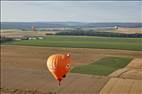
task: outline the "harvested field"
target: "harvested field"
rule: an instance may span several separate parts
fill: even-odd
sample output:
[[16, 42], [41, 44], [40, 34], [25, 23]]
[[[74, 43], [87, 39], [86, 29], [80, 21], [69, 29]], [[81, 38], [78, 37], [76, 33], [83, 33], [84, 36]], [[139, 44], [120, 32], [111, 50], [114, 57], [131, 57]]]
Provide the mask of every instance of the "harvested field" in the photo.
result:
[[142, 33], [142, 28], [125, 28], [119, 27], [117, 31], [119, 33], [134, 34], [137, 33]]
[[125, 72], [119, 77], [132, 79], [137, 79], [142, 80], [142, 58], [137, 58], [132, 61], [127, 65], [128, 71]]
[[134, 59], [131, 63], [129, 63], [127, 67], [130, 68], [138, 69], [142, 69], [142, 58], [136, 58], [138, 59]]
[[104, 87], [101, 91], [100, 94], [142, 94], [142, 81], [140, 80], [125, 79], [117, 78], [111, 78]]
[[125, 78], [129, 79], [133, 79], [142, 80], [142, 69], [133, 69], [129, 70], [123, 73], [123, 75], [122, 73], [120, 77], [123, 78], [127, 79]]
[[[12, 30], [7, 31], [9, 30], [5, 31], [7, 30], [3, 31], [1, 31], [1, 36], [5, 37], [3, 36], [11, 38], [18, 37], [31, 36], [45, 36], [46, 33], [52, 34], [52, 32], [46, 32], [48, 31], [44, 32], [38, 32], [34, 31], [36, 32], [30, 31], [26, 31], [14, 30], [10, 31]], [[54, 35], [54, 32], [53, 33]]]
[[138, 58], [137, 58], [133, 60], [126, 66], [126, 68], [121, 69], [115, 72], [110, 75], [112, 77], [118, 77], [116, 78], [111, 78], [104, 87], [101, 91], [100, 94], [142, 94], [142, 69], [141, 67], [142, 63], [142, 59]]
[[123, 69], [119, 69], [115, 71], [108, 76], [113, 77], [120, 77], [120, 75], [126, 72], [127, 70], [128, 72], [128, 68], [121, 68]]
[[123, 68], [121, 69], [120, 69], [116, 71], [109, 75], [111, 77], [115, 77], [127, 79], [131, 79], [142, 80], [142, 69], [133, 69]]

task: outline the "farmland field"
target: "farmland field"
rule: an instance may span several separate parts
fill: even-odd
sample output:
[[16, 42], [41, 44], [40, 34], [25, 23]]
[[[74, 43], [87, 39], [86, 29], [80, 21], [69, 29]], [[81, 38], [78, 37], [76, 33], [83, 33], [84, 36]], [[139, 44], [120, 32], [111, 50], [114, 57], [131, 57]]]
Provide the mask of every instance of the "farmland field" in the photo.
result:
[[[51, 92], [55, 92], [57, 94], [87, 94], [98, 94], [108, 81], [111, 78], [107, 76], [103, 76], [89, 75], [83, 74], [69, 73], [65, 79], [62, 82], [61, 86], [59, 87], [57, 82], [52, 76], [47, 69], [46, 62], [47, 58], [52, 54], [59, 53], [64, 53], [71, 52], [72, 68], [77, 66], [89, 64], [107, 56], [113, 57], [138, 58], [142, 58], [142, 54], [141, 51], [134, 51], [122, 50], [102, 49], [98, 49], [78, 48], [69, 48], [49, 47], [44, 47], [28, 46], [8, 45], [2, 45], [1, 48], [1, 87], [0, 92], [1, 90], [2, 94], [8, 94], [6, 93], [13, 94], [24, 94], [22, 93], [29, 94], [55, 94]], [[127, 76], [127, 74], [126, 74], [122, 76]], [[139, 74], [136, 76], [139, 77]], [[129, 76], [131, 75], [129, 72]], [[139, 79], [141, 78], [136, 78]]]
[[83, 36], [47, 36], [45, 39], [41, 40], [25, 40], [15, 41], [7, 44], [19, 45], [34, 46], [54, 47], [62, 47], [79, 48], [92, 48], [109, 49], [114, 49], [129, 50], [142, 51], [142, 38], [119, 38], [103, 37], [99, 37]]
[[[107, 94], [108, 88], [105, 88], [115, 77], [119, 79], [132, 79], [132, 81], [136, 82], [132, 91], [133, 93], [135, 90], [135, 88], [140, 87], [138, 83], [141, 81], [141, 69], [129, 69], [129, 67], [137, 67], [134, 65], [139, 65], [137, 62], [141, 64], [142, 52], [141, 54], [142, 49], [141, 42], [142, 42], [142, 38], [119, 38], [103, 37], [81, 36], [58, 36], [54, 35], [45, 37], [45, 35], [43, 34], [45, 38], [40, 40], [22, 40], [9, 42], [1, 45], [1, 84], [0, 92], [3, 94], [24, 94], [22, 93], [29, 94], [85, 94], [101, 94]], [[77, 68], [81, 66], [86, 66], [91, 69], [84, 72], [90, 72], [86, 74], [74, 73], [70, 72], [67, 76], [62, 82], [60, 87], [58, 86], [58, 82], [53, 78], [51, 74], [47, 69], [46, 62], [47, 58], [51, 55], [57, 53], [71, 53], [71, 70]], [[126, 71], [119, 73], [122, 75], [117, 75], [114, 70], [117, 72], [117, 68], [122, 68], [127, 65], [129, 66]], [[3, 34], [9, 37], [10, 36], [16, 37], [21, 35], [21, 33], [17, 34]], [[100, 71], [94, 74], [94, 69], [97, 70], [101, 69], [101, 70], [105, 69], [105, 71]], [[141, 58], [137, 59], [129, 65], [130, 59]], [[110, 72], [114, 72], [111, 74], [115, 74], [115, 76], [109, 76]], [[25, 35], [29, 35], [33, 32], [29, 33], [25, 33]], [[34, 35], [41, 35], [38, 33], [34, 33]], [[116, 94], [114, 87], [113, 94]], [[116, 86], [121, 86], [120, 84], [116, 84]], [[125, 86], [130, 84], [124, 83]], [[94, 67], [95, 64], [98, 67]], [[82, 67], [81, 70], [85, 70]], [[103, 63], [107, 62], [107, 64]], [[135, 94], [139, 94], [139, 92]], [[118, 58], [111, 58], [116, 57]], [[104, 65], [103, 66], [98, 65]]]

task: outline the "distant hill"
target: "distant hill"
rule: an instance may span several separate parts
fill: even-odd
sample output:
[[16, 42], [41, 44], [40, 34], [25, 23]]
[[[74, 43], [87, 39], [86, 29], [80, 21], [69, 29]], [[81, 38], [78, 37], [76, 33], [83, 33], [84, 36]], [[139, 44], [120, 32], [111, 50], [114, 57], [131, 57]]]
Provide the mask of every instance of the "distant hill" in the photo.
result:
[[1, 22], [1, 29], [31, 29], [32, 26], [35, 26], [37, 28], [62, 28], [66, 27], [75, 28], [80, 28], [84, 27], [82, 28], [88, 27], [86, 28], [91, 27], [115, 27], [113, 26], [126, 27], [133, 28], [138, 27], [142, 27], [142, 23], [93, 23], [77, 22]]

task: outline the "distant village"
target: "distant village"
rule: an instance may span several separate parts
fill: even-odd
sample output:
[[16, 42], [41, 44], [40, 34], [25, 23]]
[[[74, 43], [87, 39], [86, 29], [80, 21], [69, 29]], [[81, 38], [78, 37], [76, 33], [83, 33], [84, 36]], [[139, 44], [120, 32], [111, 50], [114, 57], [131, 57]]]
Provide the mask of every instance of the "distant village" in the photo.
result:
[[[24, 31], [26, 34], [24, 34], [23, 32], [22, 33], [20, 32], [19, 33], [21, 33], [21, 34], [16, 34], [16, 35], [8, 34], [8, 35], [7, 34], [2, 34], [0, 35], [1, 44], [2, 42], [5, 42], [5, 41], [12, 41], [12, 40], [41, 40], [45, 38], [46, 35], [48, 35], [46, 32], [45, 34], [40, 34], [41, 33], [36, 30], [36, 28], [33, 25], [31, 29], [32, 31], [29, 32], [28, 33], [26, 31]], [[17, 31], [18, 32], [18, 31]], [[50, 34], [51, 35], [51, 34]]]

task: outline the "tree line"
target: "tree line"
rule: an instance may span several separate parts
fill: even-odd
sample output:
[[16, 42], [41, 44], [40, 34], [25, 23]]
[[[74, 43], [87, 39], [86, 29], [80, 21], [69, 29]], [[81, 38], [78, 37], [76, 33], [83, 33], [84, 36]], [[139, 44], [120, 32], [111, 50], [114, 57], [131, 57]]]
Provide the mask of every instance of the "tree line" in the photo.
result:
[[121, 37], [134, 38], [142, 38], [142, 34], [138, 33], [133, 34], [129, 34], [114, 32], [106, 32], [102, 31], [88, 30], [71, 30], [69, 31], [65, 31], [56, 33], [56, 35], [69, 35], [82, 36], [96, 36], [109, 37]]
[[11, 38], [1, 37], [0, 35], [0, 43], [3, 43], [13, 41], [13, 39]]

